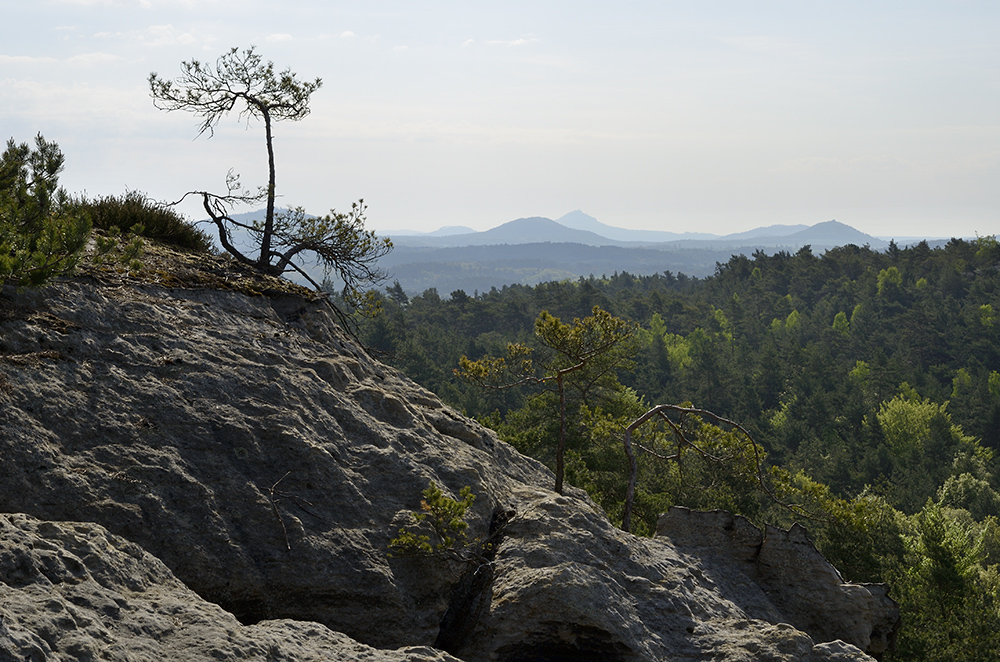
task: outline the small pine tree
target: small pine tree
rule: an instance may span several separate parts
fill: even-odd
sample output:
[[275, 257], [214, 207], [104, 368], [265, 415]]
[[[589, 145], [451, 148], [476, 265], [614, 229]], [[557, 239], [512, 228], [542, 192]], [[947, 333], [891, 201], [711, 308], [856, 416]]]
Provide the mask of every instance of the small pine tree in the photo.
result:
[[428, 488], [424, 489], [420, 512], [412, 514], [413, 524], [419, 527], [424, 524], [430, 528], [431, 535], [418, 533], [405, 527], [399, 531], [398, 536], [389, 542], [390, 548], [401, 554], [441, 555], [456, 560], [466, 560], [466, 553], [471, 543], [467, 538], [468, 525], [465, 519], [466, 512], [475, 500], [471, 487], [467, 486], [460, 491], [458, 500], [447, 497], [435, 483], [431, 482]]
[[76, 213], [67, 208], [65, 192], [58, 188], [58, 176], [64, 166], [64, 156], [56, 143], [47, 141], [38, 133], [33, 148], [26, 143], [17, 144], [11, 137], [0, 160], [0, 281], [8, 279], [16, 285], [34, 287], [46, 284], [54, 278], [70, 271], [77, 265], [90, 235], [91, 223], [86, 214]]

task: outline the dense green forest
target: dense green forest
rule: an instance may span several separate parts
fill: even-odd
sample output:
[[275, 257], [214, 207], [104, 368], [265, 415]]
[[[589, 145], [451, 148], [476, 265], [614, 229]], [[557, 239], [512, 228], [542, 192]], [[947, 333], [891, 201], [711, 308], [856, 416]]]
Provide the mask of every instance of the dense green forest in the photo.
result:
[[521, 450], [551, 464], [560, 423], [552, 390], [536, 387], [485, 389], [457, 378], [455, 371], [463, 355], [473, 360], [507, 354], [509, 342], [544, 350], [535, 336], [535, 321], [543, 310], [568, 324], [590, 316], [596, 307], [635, 324], [629, 356], [600, 390], [579, 384], [569, 401], [566, 481], [585, 488], [620, 524], [628, 469], [621, 443], [623, 426], [656, 404], [688, 404], [739, 423], [758, 445], [773, 492], [763, 495], [734, 434], [691, 419], [678, 425], [708, 430], [709, 453], [689, 453], [681, 463], [668, 457], [669, 429], [646, 433], [636, 500], [636, 533], [652, 533], [657, 515], [673, 504], [729, 508], [754, 519], [786, 524], [804, 510], [813, 513], [806, 523], [815, 541], [850, 581], [888, 581], [905, 618], [894, 660], [996, 659], [1000, 644], [1000, 526], [1000, 483], [996, 458], [1000, 447], [1000, 248], [994, 236], [973, 241], [953, 240], [943, 247], [891, 245], [885, 252], [849, 245], [815, 256], [808, 247], [794, 253], [736, 255], [705, 280], [667, 272], [651, 276], [616, 275], [468, 293], [459, 289], [443, 297], [433, 288], [411, 298], [396, 284], [381, 294], [383, 315], [358, 319], [361, 339], [391, 363], [459, 409], [490, 426]]

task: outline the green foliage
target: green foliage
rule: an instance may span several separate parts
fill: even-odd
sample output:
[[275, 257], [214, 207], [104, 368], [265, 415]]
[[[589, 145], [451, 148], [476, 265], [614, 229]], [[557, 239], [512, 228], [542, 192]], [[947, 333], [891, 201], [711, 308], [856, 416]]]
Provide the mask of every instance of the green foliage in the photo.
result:
[[969, 473], [963, 473], [950, 475], [937, 491], [937, 502], [943, 506], [955, 510], [966, 510], [976, 521], [981, 521], [1000, 512], [1000, 495], [991, 484], [988, 473], [985, 479]]
[[[352, 204], [350, 211], [345, 213], [334, 210], [322, 217], [311, 217], [299, 206], [277, 215], [274, 222], [271, 244], [273, 254], [279, 256], [272, 269], [277, 273], [293, 269], [305, 275], [295, 261], [300, 260], [302, 252], [309, 251], [328, 276], [332, 273], [341, 287], [340, 296], [354, 308], [363, 311], [374, 311], [380, 308], [374, 294], [361, 288], [383, 281], [386, 275], [377, 267], [377, 261], [391, 251], [393, 242], [388, 238], [379, 238], [373, 231], [365, 230], [367, 206], [360, 200]], [[251, 232], [263, 243], [264, 224], [256, 222]]]
[[921, 399], [913, 391], [895, 396], [891, 401], [882, 403], [877, 414], [877, 418], [887, 443], [894, 452], [899, 453], [922, 451], [930, 436], [932, 420], [940, 416], [947, 416], [942, 405], [933, 404], [927, 398]]
[[899, 270], [896, 266], [891, 266], [880, 271], [878, 275], [877, 286], [879, 296], [885, 296], [897, 292], [902, 283], [902, 276]]
[[43, 285], [59, 275], [72, 271], [78, 263], [89, 237], [91, 224], [87, 215], [64, 208], [66, 194], [58, 189], [58, 176], [64, 166], [64, 156], [56, 143], [47, 141], [38, 133], [33, 148], [26, 143], [18, 144], [11, 137], [0, 160], [0, 280], [9, 279], [16, 285], [33, 287]]
[[158, 108], [169, 111], [180, 110], [191, 112], [200, 117], [199, 134], [213, 132], [220, 119], [232, 111], [237, 101], [244, 104], [240, 112], [240, 119], [251, 118], [262, 120], [299, 120], [308, 115], [310, 95], [323, 84], [320, 78], [307, 82], [298, 81], [294, 73], [287, 69], [279, 74], [275, 73], [273, 63], [265, 63], [251, 46], [241, 53], [238, 48], [233, 48], [218, 59], [215, 66], [195, 60], [181, 63], [182, 74], [176, 81], [164, 80], [154, 72], [148, 78], [151, 94]]
[[[390, 541], [389, 547], [399, 554], [438, 555], [455, 560], [467, 560], [474, 541], [469, 541], [467, 537], [468, 524], [465, 520], [466, 512], [476, 499], [469, 485], [461, 489], [457, 500], [446, 496], [433, 481], [424, 491], [421, 503], [421, 512], [411, 513], [413, 523], [401, 529], [396, 537]], [[419, 532], [429, 529], [429, 534]]]
[[89, 215], [94, 228], [115, 234], [120, 231], [152, 239], [188, 250], [207, 252], [212, 249], [212, 241], [209, 235], [188, 222], [170, 206], [155, 202], [139, 191], [128, 191], [120, 196], [105, 196], [89, 199], [84, 195], [69, 204], [78, 212]]
[[832, 516], [828, 521], [811, 524], [811, 533], [826, 557], [850, 582], [881, 582], [905, 562], [905, 548], [903, 533], [907, 525], [906, 517], [892, 506], [881, 496], [866, 492], [850, 500], [837, 499], [831, 495], [824, 503], [825, 510]]
[[846, 315], [843, 311], [839, 311], [835, 316], [832, 327], [837, 333], [844, 335], [848, 335], [849, 331], [849, 323]]
[[903, 563], [891, 571], [889, 578], [905, 619], [898, 649], [892, 659], [937, 661], [954, 660], [994, 660], [1000, 645], [1000, 611], [997, 600], [1000, 587], [995, 569], [987, 571], [982, 565], [984, 545], [989, 528], [964, 519], [961, 511], [953, 512], [929, 502], [923, 510], [909, 521], [909, 530], [904, 536], [906, 554]]

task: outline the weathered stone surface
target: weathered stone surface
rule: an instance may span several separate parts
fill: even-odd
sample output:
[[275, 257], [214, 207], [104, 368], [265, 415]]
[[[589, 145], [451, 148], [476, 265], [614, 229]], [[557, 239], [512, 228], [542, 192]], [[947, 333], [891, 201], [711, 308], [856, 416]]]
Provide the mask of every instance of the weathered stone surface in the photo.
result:
[[813, 649], [811, 662], [845, 662], [863, 659], [874, 659], [867, 656], [863, 658], [858, 655], [862, 652], [857, 647], [839, 640], [816, 645]]
[[764, 591], [778, 612], [768, 615], [769, 620], [783, 618], [818, 641], [827, 642], [840, 639], [871, 653], [883, 653], [892, 645], [899, 622], [899, 606], [889, 598], [885, 585], [861, 585], [845, 583], [838, 571], [818, 551], [808, 538], [805, 528], [796, 524], [787, 532], [769, 525], [763, 533], [744, 518], [723, 511], [699, 512], [683, 508], [673, 508], [658, 520], [656, 535], [667, 537], [680, 549], [699, 555], [704, 563], [729, 572], [736, 568]]
[[432, 480], [455, 493], [468, 484], [478, 493], [473, 528], [481, 531], [500, 497], [520, 482], [549, 483], [549, 474], [540, 464], [523, 458], [478, 425], [445, 408], [436, 397], [369, 358], [341, 337], [327, 305], [217, 291], [95, 286], [74, 281], [9, 299], [0, 337], [0, 368], [9, 387], [0, 396], [2, 511], [29, 513], [41, 519], [94, 521], [151, 551], [197, 592], [248, 622], [273, 618], [315, 619], [377, 646], [434, 641], [451, 574], [392, 566], [386, 554], [388, 540], [398, 532], [398, 515], [418, 507], [421, 492]]
[[[597, 509], [580, 501], [532, 488], [520, 488], [510, 496], [515, 514], [507, 525], [493, 565], [494, 580], [489, 589], [487, 605], [465, 644], [452, 651], [470, 662], [491, 660], [558, 659], [617, 661], [670, 659], [675, 660], [828, 660], [828, 647], [816, 647], [813, 637], [789, 624], [766, 594], [740, 570], [706, 564], [664, 539], [639, 539], [615, 529]], [[851, 659], [869, 659], [860, 649], [840, 647], [837, 651], [853, 650]]]
[[212, 661], [261, 660], [400, 662], [458, 662], [454, 657], [428, 647], [412, 647], [395, 650], [377, 650], [313, 622], [285, 620], [242, 626], [233, 616], [216, 605], [204, 601], [174, 577], [164, 564], [137, 546], [110, 533], [93, 523], [43, 522], [22, 514], [0, 515], [0, 659], [23, 662], [99, 660], [129, 662], [156, 660]]
[[[518, 454], [488, 431], [444, 406], [435, 396], [357, 350], [340, 332], [326, 303], [285, 293], [275, 298], [214, 290], [99, 283], [77, 278], [37, 293], [4, 290], [0, 300], [0, 510], [52, 521], [95, 522], [164, 561], [149, 586], [178, 578], [204, 599], [269, 632], [278, 627], [296, 642], [321, 626], [273, 619], [317, 622], [363, 644], [387, 649], [438, 644], [468, 660], [552, 659], [565, 652], [583, 660], [718, 659], [820, 660], [851, 649], [821, 647], [821, 638], [786, 624], [794, 622], [746, 572], [747, 550], [727, 564], [707, 559], [669, 539], [641, 539], [622, 533], [577, 489], [560, 496], [548, 491], [553, 476], [541, 465]], [[468, 484], [478, 496], [471, 515], [471, 534], [485, 537], [496, 512], [514, 511], [488, 564], [468, 570], [432, 559], [388, 558], [387, 546], [432, 479], [452, 496]], [[4, 646], [34, 640], [31, 626], [0, 632]], [[27, 559], [33, 552], [30, 543], [5, 538], [0, 549]], [[43, 592], [21, 592], [25, 611], [46, 609]], [[94, 578], [100, 574], [71, 546], [55, 555], [77, 555]], [[184, 622], [185, 637], [197, 637], [195, 620]], [[212, 607], [185, 593], [197, 610]], [[850, 633], [831, 631], [828, 639], [849, 639]], [[114, 632], [132, 632], [128, 626], [104, 626]], [[418, 655], [439, 655], [429, 647]]]

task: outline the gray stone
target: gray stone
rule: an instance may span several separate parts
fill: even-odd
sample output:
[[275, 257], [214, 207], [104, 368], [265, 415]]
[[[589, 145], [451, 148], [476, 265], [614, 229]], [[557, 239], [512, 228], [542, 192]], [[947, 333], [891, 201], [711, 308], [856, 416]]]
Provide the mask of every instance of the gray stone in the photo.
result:
[[470, 484], [480, 496], [472, 513], [474, 530], [481, 532], [502, 495], [521, 482], [550, 483], [550, 474], [538, 463], [522, 457], [479, 425], [448, 410], [435, 396], [365, 355], [340, 335], [328, 305], [301, 300], [286, 322], [269, 298], [222, 291], [94, 286], [75, 281], [9, 299], [7, 318], [0, 327], [0, 368], [9, 386], [0, 396], [2, 509], [44, 519], [93, 521], [138, 544], [165, 562], [189, 587], [248, 622], [277, 618], [314, 619], [379, 647], [434, 641], [452, 577], [449, 572], [413, 571], [386, 558], [387, 542], [398, 533], [398, 515], [419, 507], [420, 492], [433, 480], [452, 494]]
[[96, 660], [128, 662], [155, 660], [201, 660], [219, 662], [246, 660], [405, 662], [459, 662], [448, 654], [426, 647], [409, 647], [396, 650], [377, 650], [313, 622], [287, 620], [265, 621], [246, 627], [217, 605], [206, 602], [177, 580], [163, 563], [137, 546], [92, 523], [43, 522], [22, 514], [0, 515], [0, 535], [4, 544], [0, 552], [0, 659], [23, 662]]
[[776, 610], [767, 617], [771, 621], [781, 617], [822, 643], [841, 639], [869, 653], [879, 654], [891, 649], [900, 620], [898, 604], [887, 596], [887, 586], [874, 584], [859, 585], [845, 582], [838, 571], [822, 556], [809, 539], [805, 528], [796, 523], [787, 532], [768, 525], [763, 533], [744, 518], [723, 511], [701, 512], [675, 507], [658, 520], [656, 535], [668, 538], [680, 549], [699, 556], [704, 563], [727, 572], [736, 569], [761, 588]]

